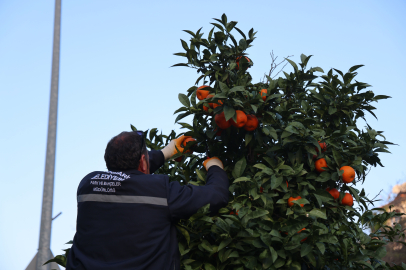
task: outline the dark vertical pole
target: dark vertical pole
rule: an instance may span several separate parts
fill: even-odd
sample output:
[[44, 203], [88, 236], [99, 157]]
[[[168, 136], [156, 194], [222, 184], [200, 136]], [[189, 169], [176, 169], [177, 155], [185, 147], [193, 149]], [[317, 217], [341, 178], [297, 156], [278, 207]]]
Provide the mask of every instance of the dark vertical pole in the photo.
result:
[[52, 64], [51, 83], [49, 115], [46, 158], [44, 181], [41, 219], [39, 243], [36, 266], [36, 270], [41, 270], [50, 269], [50, 264], [42, 266], [45, 262], [51, 258], [50, 244], [51, 234], [52, 213], [54, 181], [55, 158], [56, 140], [57, 117], [58, 97], [59, 73], [60, 38], [61, 6], [61, 0], [55, 0], [55, 9], [54, 30], [53, 47]]

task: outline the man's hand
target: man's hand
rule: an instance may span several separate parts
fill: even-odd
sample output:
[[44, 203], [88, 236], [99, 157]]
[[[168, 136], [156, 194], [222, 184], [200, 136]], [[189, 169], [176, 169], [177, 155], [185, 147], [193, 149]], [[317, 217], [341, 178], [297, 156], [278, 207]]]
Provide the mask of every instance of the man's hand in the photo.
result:
[[190, 136], [186, 136], [182, 135], [182, 136], [178, 138], [171, 141], [166, 147], [161, 150], [163, 152], [165, 159], [166, 160], [170, 159], [172, 156], [179, 152], [182, 153], [184, 152], [183, 141], [189, 138], [193, 138]]
[[224, 169], [223, 163], [222, 162], [219, 158], [215, 157], [211, 157], [213, 158], [206, 159], [203, 163], [203, 165], [207, 171], [208, 171], [211, 166], [216, 165], [214, 166], [218, 166], [223, 169]]

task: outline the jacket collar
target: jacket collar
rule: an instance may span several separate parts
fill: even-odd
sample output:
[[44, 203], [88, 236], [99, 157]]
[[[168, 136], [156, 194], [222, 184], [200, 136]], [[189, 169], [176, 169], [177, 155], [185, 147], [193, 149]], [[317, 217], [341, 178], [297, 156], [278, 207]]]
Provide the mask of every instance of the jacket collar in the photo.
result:
[[122, 172], [128, 175], [130, 174], [139, 175], [143, 175], [145, 174], [141, 172], [136, 169], [131, 169], [133, 170], [127, 170], [123, 171], [117, 170], [112, 170], [110, 171], [117, 172]]

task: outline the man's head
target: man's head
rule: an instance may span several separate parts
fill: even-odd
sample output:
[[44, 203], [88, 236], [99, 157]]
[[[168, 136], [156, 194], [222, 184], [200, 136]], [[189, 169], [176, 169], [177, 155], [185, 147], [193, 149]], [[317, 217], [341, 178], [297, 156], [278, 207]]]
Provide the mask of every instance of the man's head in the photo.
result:
[[108, 170], [117, 171], [124, 171], [128, 170], [137, 169], [144, 173], [149, 173], [149, 165], [148, 154], [145, 143], [143, 137], [135, 132], [123, 132], [118, 135], [112, 138], [108, 143], [106, 148], [104, 157]]

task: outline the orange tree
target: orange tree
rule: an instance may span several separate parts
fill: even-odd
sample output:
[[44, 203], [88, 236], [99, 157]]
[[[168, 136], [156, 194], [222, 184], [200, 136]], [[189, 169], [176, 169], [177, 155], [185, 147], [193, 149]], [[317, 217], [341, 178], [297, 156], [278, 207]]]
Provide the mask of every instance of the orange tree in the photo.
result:
[[[236, 27], [237, 22], [229, 21], [224, 14], [221, 19], [217, 19], [207, 38], [200, 32], [185, 31], [191, 35], [190, 43], [181, 40], [184, 51], [175, 55], [187, 58], [187, 63], [175, 64], [196, 69], [199, 75], [195, 86], [190, 87], [187, 92], [179, 94], [179, 99], [183, 106], [176, 111], [178, 115], [176, 119], [185, 132], [197, 140], [187, 144], [186, 148], [193, 148], [194, 153], [179, 154], [161, 168], [157, 173], [169, 174], [171, 181], [178, 181], [182, 184], [204, 185], [206, 173], [201, 163], [207, 155], [220, 157], [230, 180], [230, 198], [228, 206], [216, 214], [208, 212], [208, 205], [187, 220], [181, 220], [178, 225], [182, 269], [364, 269], [406, 269], [406, 266], [391, 266], [380, 259], [385, 255], [385, 244], [404, 234], [399, 226], [392, 227], [385, 225], [386, 220], [401, 214], [371, 207], [375, 200], [367, 198], [364, 190], [357, 189], [356, 185], [365, 182], [368, 167], [381, 165], [378, 153], [387, 151], [387, 145], [392, 143], [385, 140], [381, 131], [376, 131], [368, 125], [365, 129], [359, 129], [356, 121], [368, 112], [375, 116], [371, 103], [390, 97], [378, 95], [367, 89], [369, 85], [355, 80], [356, 71], [361, 65], [351, 67], [347, 73], [334, 69], [326, 73], [319, 67], [309, 67], [310, 56], [301, 55], [301, 63], [297, 64], [286, 58], [294, 70], [277, 79], [267, 76], [266, 82], [253, 83], [249, 70], [255, 61], [247, 56], [246, 51], [255, 39], [255, 33], [252, 28], [247, 35]], [[168, 135], [158, 134], [157, 129], [152, 129], [145, 135], [149, 149], [160, 149], [177, 136], [173, 131]], [[54, 259], [64, 265], [66, 255], [61, 255]], [[179, 122], [187, 116], [193, 116], [191, 123]], [[238, 42], [232, 32], [237, 31], [241, 37]], [[373, 233], [366, 233], [366, 228], [374, 228]], [[355, 181], [351, 175], [353, 169], [356, 174]], [[315, 163], [319, 164], [317, 171]]]
[[[194, 148], [195, 154], [184, 155], [181, 161], [168, 163], [159, 172], [171, 175], [172, 181], [179, 181], [184, 184], [205, 185], [205, 172], [201, 164], [206, 155], [217, 156], [222, 160], [230, 180], [230, 200], [228, 206], [215, 215], [208, 213], [208, 206], [202, 209], [188, 220], [181, 220], [178, 227], [181, 234], [179, 246], [183, 269], [340, 269], [389, 269], [390, 265], [380, 259], [386, 254], [385, 244], [396, 236], [405, 234], [398, 227], [385, 226], [384, 222], [392, 217], [401, 214], [370, 208], [374, 201], [367, 197], [364, 190], [357, 189], [356, 185], [365, 182], [368, 166], [382, 165], [378, 153], [387, 151], [387, 142], [380, 131], [376, 131], [367, 124], [366, 129], [359, 129], [356, 121], [368, 112], [375, 116], [371, 103], [390, 97], [376, 94], [368, 89], [369, 85], [355, 80], [356, 70], [363, 65], [352, 66], [346, 74], [335, 68], [320, 76], [324, 71], [319, 67], [309, 67], [310, 56], [301, 55], [301, 63], [297, 64], [286, 58], [294, 70], [289, 73], [284, 72], [284, 78], [273, 79], [268, 76], [266, 82], [253, 83], [249, 70], [255, 61], [247, 56], [246, 51], [254, 41], [256, 32], [252, 29], [246, 34], [236, 27], [237, 22], [229, 21], [223, 13], [222, 19], [217, 19], [207, 38], [203, 38], [203, 33], [184, 30], [191, 35], [190, 43], [181, 40], [184, 52], [174, 54], [186, 58], [187, 62], [174, 65], [194, 68], [200, 74], [195, 83], [211, 94], [200, 100], [196, 98], [197, 86], [190, 87], [186, 93], [179, 94], [179, 99], [183, 106], [176, 111], [177, 115], [176, 121], [197, 141], [187, 145]], [[149, 148], [158, 149], [165, 145], [164, 139], [170, 140], [175, 137], [174, 133], [168, 136], [157, 135], [155, 129], [150, 132]], [[239, 111], [258, 119], [258, 126], [246, 128], [237, 124], [243, 121]], [[343, 183], [344, 166], [349, 166], [356, 172], [356, 178], [352, 182]], [[321, 172], [316, 170], [315, 162], [321, 159], [326, 161]], [[194, 116], [191, 124], [178, 122], [189, 115]], [[336, 200], [327, 190], [335, 189], [340, 192]], [[379, 229], [368, 235], [365, 229], [372, 226]], [[239, 40], [231, 33], [235, 29], [242, 36]], [[406, 269], [406, 266], [393, 266], [393, 269]], [[357, 202], [357, 207], [352, 207], [351, 199]]]

